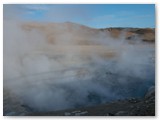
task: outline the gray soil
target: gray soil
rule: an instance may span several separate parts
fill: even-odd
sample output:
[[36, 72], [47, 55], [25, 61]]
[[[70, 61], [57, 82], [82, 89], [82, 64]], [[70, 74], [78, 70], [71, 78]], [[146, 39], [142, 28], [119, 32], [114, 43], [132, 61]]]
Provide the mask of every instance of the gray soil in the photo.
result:
[[131, 98], [123, 100], [119, 100], [104, 104], [96, 106], [90, 107], [85, 107], [77, 109], [62, 110], [60, 111], [47, 112], [31, 113], [27, 114], [27, 116], [155, 116], [155, 88], [153, 87], [151, 87], [148, 91], [144, 97], [144, 98], [139, 99], [135, 98]]

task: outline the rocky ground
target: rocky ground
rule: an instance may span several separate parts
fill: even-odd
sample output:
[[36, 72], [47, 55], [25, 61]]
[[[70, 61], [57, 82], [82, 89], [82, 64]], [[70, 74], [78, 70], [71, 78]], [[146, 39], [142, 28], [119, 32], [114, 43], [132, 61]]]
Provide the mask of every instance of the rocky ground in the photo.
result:
[[109, 28], [105, 29], [99, 29], [102, 31], [109, 31], [112, 37], [116, 38], [120, 37], [120, 33], [121, 35], [123, 31], [127, 40], [134, 40], [138, 38], [138, 37], [142, 39], [142, 41], [147, 42], [155, 42], [155, 29], [151, 28]]
[[155, 88], [153, 87], [151, 87], [148, 91], [144, 97], [145, 98], [139, 99], [135, 98], [131, 98], [123, 100], [114, 101], [109, 103], [104, 104], [92, 107], [90, 107], [75, 109], [65, 110], [52, 112], [40, 113], [30, 113], [26, 115], [33, 116], [155, 116]]

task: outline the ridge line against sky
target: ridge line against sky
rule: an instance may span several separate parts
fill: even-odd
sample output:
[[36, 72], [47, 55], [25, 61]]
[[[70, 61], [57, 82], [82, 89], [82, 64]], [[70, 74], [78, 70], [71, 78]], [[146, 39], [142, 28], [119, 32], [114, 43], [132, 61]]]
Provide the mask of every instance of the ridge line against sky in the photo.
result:
[[4, 21], [7, 20], [17, 20], [15, 21], [21, 20], [28, 21], [49, 22], [66, 22], [68, 21], [81, 24], [84, 25], [95, 28], [117, 27], [126, 27], [147, 28], [155, 28], [155, 5], [153, 4], [4, 4], [3, 9], [4, 17]]

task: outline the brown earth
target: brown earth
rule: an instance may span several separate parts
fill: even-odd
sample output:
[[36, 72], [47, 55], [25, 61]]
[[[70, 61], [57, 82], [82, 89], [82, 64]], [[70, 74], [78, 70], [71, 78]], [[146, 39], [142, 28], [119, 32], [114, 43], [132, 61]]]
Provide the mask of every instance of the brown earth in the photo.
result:
[[[92, 28], [74, 23], [67, 22], [65, 23], [26, 23], [22, 25], [22, 27], [23, 29], [28, 31], [37, 30], [44, 34], [49, 44], [56, 44], [56, 42], [58, 38], [57, 36], [60, 35], [65, 35], [69, 37], [73, 43], [74, 43], [76, 39], [76, 43], [74, 44], [81, 45], [97, 45], [97, 44], [90, 41], [91, 37], [92, 36], [99, 33], [103, 31], [106, 34], [112, 38], [116, 38], [115, 39], [122, 37], [124, 35], [127, 40], [133, 40], [138, 37], [139, 38], [143, 41], [148, 42], [154, 42], [155, 40], [155, 29], [153, 28], [114, 28], [96, 29]], [[71, 33], [73, 34], [70, 34]]]

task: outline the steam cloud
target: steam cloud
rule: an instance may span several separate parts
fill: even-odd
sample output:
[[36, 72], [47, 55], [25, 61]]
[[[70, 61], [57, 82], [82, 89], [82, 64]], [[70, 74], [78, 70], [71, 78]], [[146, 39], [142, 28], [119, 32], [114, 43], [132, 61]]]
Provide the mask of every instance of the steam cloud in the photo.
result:
[[154, 54], [154, 45], [140, 42], [139, 38], [136, 39], [132, 45], [124, 38], [125, 30], [118, 39], [112, 38], [108, 32], [90, 28], [71, 23], [29, 23], [6, 21], [4, 22], [4, 89], [15, 95], [20, 99], [22, 103], [36, 111], [48, 111], [57, 110], [80, 107], [83, 106], [89, 106], [107, 102], [113, 100], [122, 99], [130, 97], [142, 97], [147, 89], [154, 84], [154, 64], [151, 58]]

